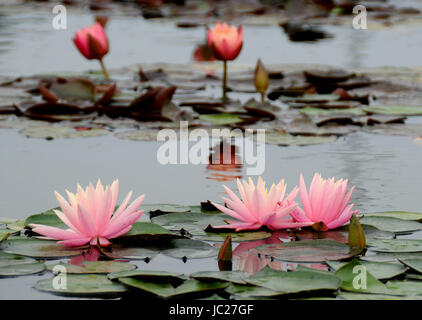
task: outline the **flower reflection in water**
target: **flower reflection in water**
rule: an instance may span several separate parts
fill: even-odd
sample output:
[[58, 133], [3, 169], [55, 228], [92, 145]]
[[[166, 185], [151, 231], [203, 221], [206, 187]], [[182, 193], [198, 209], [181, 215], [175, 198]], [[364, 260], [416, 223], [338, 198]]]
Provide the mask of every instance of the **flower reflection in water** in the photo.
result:
[[78, 256], [72, 257], [69, 262], [69, 264], [75, 265], [78, 266], [83, 266], [83, 262], [86, 261], [98, 261], [101, 254], [97, 248], [93, 246], [91, 246], [87, 251], [82, 254]]
[[211, 179], [219, 181], [230, 181], [242, 178], [241, 171], [242, 173], [242, 160], [239, 154], [238, 146], [230, 143], [224, 140], [213, 146], [210, 153], [209, 158], [209, 163], [207, 166], [207, 171], [211, 175], [206, 178]]
[[327, 266], [324, 264], [304, 264], [292, 263], [275, 260], [269, 257], [262, 256], [258, 257], [258, 256], [249, 252], [249, 250], [261, 245], [270, 244], [280, 244], [284, 242], [294, 241], [295, 239], [291, 237], [288, 232], [273, 232], [272, 236], [269, 238], [261, 240], [241, 242], [233, 251], [233, 270], [243, 271], [251, 275], [256, 273], [266, 266], [268, 266], [273, 269], [283, 271], [295, 270], [299, 265], [318, 270], [327, 270]]

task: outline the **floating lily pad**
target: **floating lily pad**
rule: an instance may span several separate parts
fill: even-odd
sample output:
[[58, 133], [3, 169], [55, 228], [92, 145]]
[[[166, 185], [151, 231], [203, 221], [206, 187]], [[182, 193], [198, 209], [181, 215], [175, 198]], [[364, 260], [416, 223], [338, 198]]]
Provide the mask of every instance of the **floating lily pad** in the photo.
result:
[[404, 220], [417, 221], [422, 221], [422, 213], [417, 212], [399, 211], [386, 211], [382, 212], [366, 213], [363, 215], [366, 217], [384, 217], [395, 218]]
[[[316, 232], [313, 230], [307, 229], [303, 229], [295, 231], [294, 233], [297, 238], [301, 240], [306, 240], [325, 239], [332, 240], [348, 244], [348, 237], [349, 227], [350, 226], [346, 225], [339, 228], [333, 230], [329, 230], [324, 232]], [[362, 225], [365, 235], [366, 239], [392, 239], [396, 236], [393, 232], [383, 231], [369, 225]]]
[[422, 259], [403, 259], [405, 260], [400, 260], [402, 263], [410, 268], [415, 271], [422, 274]]
[[381, 262], [398, 262], [399, 260], [412, 259], [422, 259], [422, 252], [418, 253], [419, 252], [411, 253], [385, 253], [381, 252], [374, 255], [368, 255], [360, 257], [360, 260], [368, 261]]
[[16, 223], [19, 220], [14, 218], [0, 217], [0, 225], [4, 224], [4, 225]]
[[376, 216], [364, 216], [360, 221], [361, 224], [366, 225], [370, 225], [377, 228], [381, 230], [397, 233], [407, 233], [419, 230], [422, 230], [422, 224], [415, 221], [412, 221], [395, 218], [390, 217]]
[[109, 133], [109, 131], [105, 129], [101, 128], [94, 128], [87, 130], [78, 130], [74, 128], [70, 127], [58, 126], [36, 126], [32, 127], [25, 128], [19, 131], [19, 133], [27, 137], [32, 138], [50, 139], [59, 138], [71, 138], [92, 137], [96, 137], [105, 135]]
[[125, 140], [140, 141], [157, 141], [157, 135], [159, 132], [159, 130], [153, 129], [148, 129], [144, 128], [141, 130], [131, 130], [120, 132], [118, 132], [113, 135], [119, 139]]
[[10, 237], [12, 235], [17, 233], [16, 231], [8, 229], [0, 229], [0, 243], [4, 241]]
[[153, 248], [133, 247], [128, 247], [116, 245], [112, 245], [112, 250], [109, 254], [116, 259], [120, 259], [125, 258], [123, 259], [139, 260], [152, 259], [153, 257], [159, 253], [159, 251]]
[[265, 141], [257, 136], [256, 139], [259, 142], [264, 142], [267, 144], [273, 144], [283, 146], [303, 146], [320, 144], [333, 142], [337, 140], [337, 136], [331, 135], [333, 136], [311, 136], [291, 135], [286, 133], [275, 131], [267, 131], [265, 134]]
[[334, 108], [326, 109], [311, 107], [307, 107], [300, 110], [300, 113], [305, 114], [309, 116], [331, 116], [338, 115], [357, 116], [355, 117], [364, 116], [366, 113], [360, 108], [337, 108], [339, 109]]
[[349, 292], [343, 292], [337, 296], [338, 298], [346, 300], [421, 300], [422, 298], [422, 297], [414, 296], [393, 296], [391, 295], [373, 294], [355, 293]]
[[[361, 261], [361, 263], [375, 278], [380, 279], [389, 279], [406, 272], [406, 267], [398, 263], [378, 262], [365, 261]], [[339, 269], [346, 264], [345, 262], [331, 261], [325, 261], [329, 266], [335, 270]]]
[[199, 239], [207, 241], [212, 241], [221, 242], [225, 241], [226, 237], [229, 235], [231, 236], [232, 242], [238, 242], [258, 240], [265, 239], [271, 237], [272, 234], [270, 232], [262, 231], [256, 231], [254, 232], [236, 232], [228, 233], [224, 232], [220, 233], [214, 232], [208, 232], [203, 236], [199, 236]]
[[321, 239], [313, 240], [272, 244], [261, 245], [250, 250], [253, 254], [273, 257], [274, 259], [292, 262], [323, 262], [326, 260], [341, 260], [353, 257], [361, 253], [362, 249], [354, 247], [350, 247], [347, 245], [336, 241]]
[[146, 280], [148, 281], [165, 282], [177, 281], [182, 282], [187, 279], [183, 275], [176, 273], [164, 271], [148, 270], [141, 270], [137, 270], [125, 271], [120, 272], [116, 272], [108, 274], [108, 278], [111, 280], [122, 278], [134, 278]]
[[27, 275], [39, 273], [45, 270], [45, 266], [44, 263], [40, 262], [35, 262], [33, 263], [28, 263], [18, 264], [12, 265], [0, 266], [0, 277], [10, 277]]
[[192, 210], [189, 206], [185, 206], [176, 204], [142, 204], [142, 209], [152, 214], [166, 213], [183, 212], [187, 212]]
[[29, 238], [24, 238], [22, 239], [18, 239], [6, 240], [1, 244], [1, 248], [4, 252], [37, 258], [57, 258], [74, 256], [79, 255], [85, 250], [81, 248], [66, 247], [53, 241], [48, 240], [44, 240]]
[[386, 284], [387, 288], [389, 289], [391, 294], [407, 296], [422, 296], [422, 281], [418, 281], [404, 280], [402, 281], [396, 280], [392, 281], [388, 281]]
[[341, 288], [347, 291], [367, 293], [378, 293], [383, 294], [388, 293], [389, 290], [387, 288], [384, 284], [373, 276], [365, 267], [361, 262], [354, 258], [353, 260], [345, 264], [336, 271], [335, 275], [342, 280], [341, 284]]
[[225, 225], [224, 220], [230, 218], [229, 216], [221, 213], [212, 215], [203, 213], [195, 212], [184, 212], [182, 213], [172, 213], [155, 217], [151, 219], [152, 222], [157, 224], [169, 230], [178, 231], [182, 229], [187, 231], [193, 235], [205, 235], [204, 229], [209, 225]]
[[374, 240], [368, 241], [368, 245], [372, 251], [380, 252], [401, 253], [407, 253], [422, 252], [422, 240], [406, 239], [392, 239], [390, 240]]
[[304, 94], [303, 96], [299, 97], [281, 96], [280, 99], [284, 102], [293, 102], [312, 103], [321, 102], [336, 101], [340, 99], [340, 96], [336, 94]]
[[411, 116], [413, 116], [422, 115], [422, 106], [397, 105], [377, 105], [379, 106], [374, 106], [368, 107], [363, 109], [366, 113], [371, 114], [394, 115]]
[[37, 262], [36, 260], [31, 258], [19, 255], [11, 254], [0, 251], [0, 267], [8, 266], [10, 265], [27, 264], [31, 264]]
[[67, 288], [54, 288], [53, 284], [54, 282], [54, 278], [41, 280], [36, 284], [35, 288], [41, 291], [48, 292], [60, 295], [82, 297], [100, 296], [101, 297], [111, 297], [118, 296], [127, 291], [126, 287], [120, 283], [111, 281], [104, 275], [71, 275], [66, 275], [66, 282]]
[[132, 229], [129, 232], [122, 236], [116, 239], [115, 241], [134, 242], [146, 242], [144, 241], [153, 242], [166, 241], [170, 239], [180, 238], [183, 237], [179, 234], [173, 233], [159, 225], [154, 223], [148, 222], [136, 222], [132, 225]]
[[208, 122], [212, 124], [217, 126], [222, 125], [236, 124], [237, 123], [243, 122], [242, 118], [235, 114], [224, 113], [221, 113], [217, 114], [203, 114], [199, 116], [200, 119]]
[[196, 280], [189, 280], [180, 285], [175, 287], [170, 283], [159, 283], [148, 281], [132, 278], [119, 278], [119, 281], [124, 284], [142, 291], [142, 292], [150, 294], [162, 298], [176, 298], [199, 297], [206, 295], [210, 295], [216, 292], [223, 290], [228, 286], [228, 282], [203, 282]]
[[270, 268], [267, 266], [254, 275], [245, 280], [250, 284], [261, 286], [273, 290], [280, 293], [291, 293], [308, 292], [318, 290], [336, 290], [339, 288], [341, 281], [333, 274], [329, 272], [321, 271], [305, 268], [288, 272], [276, 270]]
[[[58, 216], [54, 213], [53, 209], [52, 209], [45, 212], [38, 214], [32, 215], [26, 219], [25, 224], [28, 228], [30, 224], [39, 224], [44, 225], [51, 226], [63, 229], [67, 229], [69, 227], [63, 223]], [[59, 208], [53, 208], [57, 210], [62, 210]]]
[[248, 274], [243, 272], [237, 271], [203, 271], [201, 272], [197, 272], [190, 275], [190, 277], [198, 280], [205, 281], [226, 281], [239, 284], [247, 284], [247, 283], [244, 279], [248, 277]]
[[112, 261], [82, 261], [81, 265], [77, 265], [61, 262], [47, 265], [47, 269], [53, 271], [56, 266], [62, 266], [66, 268], [66, 273], [73, 274], [106, 274], [114, 272], [133, 270], [137, 267], [134, 265], [129, 263]]
[[55, 82], [51, 84], [50, 90], [58, 97], [69, 100], [93, 100], [94, 98], [95, 86], [90, 80], [86, 79], [71, 79], [64, 82]]
[[236, 296], [237, 297], [242, 299], [254, 297], [273, 297], [278, 296], [281, 294], [278, 292], [264, 287], [252, 285], [241, 285], [233, 283], [225, 290], [229, 293]]
[[216, 248], [210, 245], [205, 242], [197, 240], [185, 239], [173, 239], [169, 247], [162, 250], [161, 249], [161, 253], [174, 258], [186, 258], [190, 259], [197, 258], [204, 258], [216, 256], [218, 252]]

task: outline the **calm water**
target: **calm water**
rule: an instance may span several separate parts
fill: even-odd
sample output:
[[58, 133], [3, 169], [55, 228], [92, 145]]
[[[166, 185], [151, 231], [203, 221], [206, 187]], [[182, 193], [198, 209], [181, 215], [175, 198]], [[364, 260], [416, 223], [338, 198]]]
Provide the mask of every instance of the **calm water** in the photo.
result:
[[[137, 142], [116, 139], [112, 134], [100, 138], [45, 140], [24, 138], [14, 130], [0, 129], [0, 216], [22, 218], [57, 206], [53, 191], [75, 190], [76, 183], [86, 184], [99, 178], [107, 184], [116, 178], [120, 179], [121, 195], [132, 189], [137, 193], [146, 193], [146, 203], [168, 203], [195, 204], [207, 200], [219, 201], [222, 191], [222, 183], [209, 178], [213, 175], [206, 165], [160, 165], [156, 159], [158, 144], [153, 142]], [[286, 147], [266, 146], [264, 179], [270, 182], [285, 178], [290, 189], [298, 183], [299, 174], [303, 171], [306, 181], [310, 181], [314, 172], [321, 172], [324, 176], [346, 177], [357, 187], [352, 200], [362, 212], [398, 209], [421, 212], [422, 176], [421, 164], [422, 144], [414, 143], [410, 137], [389, 137], [356, 132], [329, 144], [305, 147]], [[381, 66], [386, 65], [411, 67], [420, 65], [421, 39], [419, 25], [412, 25], [356, 32], [349, 27], [327, 27], [326, 30], [334, 34], [335, 38], [312, 44], [292, 44], [278, 26], [245, 26], [245, 46], [236, 64], [254, 64], [258, 55], [266, 63], [316, 63], [350, 67]], [[48, 12], [37, 9], [31, 12], [7, 9], [0, 16], [0, 74], [13, 76], [49, 72], [93, 69], [98, 67], [96, 63], [85, 61], [75, 49], [71, 39], [75, 30], [91, 23], [94, 18], [85, 12], [69, 12], [67, 31], [53, 31]], [[172, 22], [151, 22], [134, 15], [112, 17], [107, 27], [112, 49], [105, 62], [111, 69], [130, 64], [160, 62], [189, 63], [195, 46], [204, 41], [204, 29], [176, 29]], [[56, 299], [57, 297], [30, 289], [40, 277], [47, 278], [52, 274], [0, 280], [0, 298], [25, 298]], [[182, 261], [158, 255], [149, 263], [135, 262], [140, 268], [163, 269], [182, 272], [218, 269], [216, 259], [190, 260], [185, 265]], [[230, 188], [235, 182], [225, 182]], [[244, 174], [246, 168], [242, 167], [240, 175]]]
[[[356, 31], [351, 27], [352, 19], [349, 26], [328, 26], [323, 28], [334, 35], [334, 39], [328, 39], [314, 43], [292, 43], [277, 24], [269, 26], [244, 25], [244, 46], [240, 55], [234, 63], [254, 65], [258, 56], [267, 64], [294, 63], [308, 63], [327, 64], [345, 67], [405, 66], [411, 67], [420, 65], [420, 50], [422, 43], [420, 33], [421, 21], [387, 27]], [[67, 30], [53, 30], [52, 25], [53, 14], [47, 8], [26, 4], [26, 10], [11, 8], [0, 8], [0, 75], [27, 75], [37, 73], [75, 70], [79, 71], [98, 68], [97, 63], [83, 59], [71, 40], [76, 30], [92, 23], [93, 14], [79, 9], [68, 8]], [[175, 23], [171, 21], [158, 21], [144, 20], [136, 10], [126, 10], [130, 15], [112, 15], [107, 27], [107, 31], [111, 44], [111, 53], [105, 57], [105, 64], [111, 69], [138, 63], [167, 62], [184, 64], [191, 62], [194, 48], [205, 41], [205, 28], [180, 29], [175, 27]], [[389, 1], [397, 5], [422, 7], [420, 2]], [[171, 46], [171, 55], [168, 50]]]

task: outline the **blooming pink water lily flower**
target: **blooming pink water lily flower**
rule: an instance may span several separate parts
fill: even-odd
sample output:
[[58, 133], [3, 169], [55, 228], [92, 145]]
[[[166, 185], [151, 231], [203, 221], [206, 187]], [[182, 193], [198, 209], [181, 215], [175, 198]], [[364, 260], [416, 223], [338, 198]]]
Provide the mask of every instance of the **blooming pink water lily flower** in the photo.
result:
[[300, 177], [300, 193], [303, 209], [298, 208], [291, 214], [295, 221], [300, 222], [309, 222], [313, 224], [314, 229], [321, 231], [338, 228], [349, 221], [353, 214], [357, 214], [359, 210], [352, 211], [354, 204], [349, 204], [354, 188], [354, 185], [347, 193], [348, 180], [341, 179], [336, 182], [334, 178], [328, 179], [324, 179], [317, 172], [314, 176], [310, 186], [309, 193], [308, 193], [302, 174]]
[[51, 239], [62, 240], [58, 243], [69, 246], [80, 246], [89, 243], [94, 246], [98, 243], [102, 246], [106, 246], [111, 244], [109, 240], [124, 235], [132, 228], [132, 224], [137, 221], [144, 212], [143, 210], [138, 210], [146, 195], [142, 195], [128, 205], [132, 195], [132, 191], [128, 194], [116, 211], [119, 183], [116, 179], [111, 186], [104, 187], [99, 179], [96, 188], [91, 182], [85, 190], [78, 184], [76, 195], [66, 190], [68, 196], [69, 202], [64, 199], [59, 193], [54, 192], [62, 211], [54, 210], [55, 214], [70, 228], [66, 230], [50, 226], [35, 224], [30, 225], [36, 233], [43, 235], [45, 239]]
[[243, 30], [241, 25], [237, 28], [233, 25], [229, 25], [226, 23], [220, 24], [222, 23], [217, 22], [214, 28], [207, 30], [207, 37], [208, 45], [213, 49], [215, 57], [220, 60], [229, 61], [236, 59], [240, 52], [242, 48], [243, 44]]
[[100, 23], [97, 22], [92, 25], [79, 30], [75, 33], [75, 37], [73, 39], [74, 42], [79, 51], [85, 56], [85, 58], [90, 60], [95, 59], [101, 60], [104, 56], [104, 55], [108, 53], [109, 49], [108, 39], [103, 27]]
[[296, 222], [289, 216], [297, 207], [297, 203], [294, 201], [298, 193], [298, 189], [296, 186], [285, 198], [286, 190], [286, 185], [282, 179], [277, 185], [273, 184], [269, 191], [265, 187], [265, 183], [261, 177], [259, 177], [256, 186], [250, 177], [249, 182], [237, 179], [238, 189], [241, 195], [241, 199], [232, 191], [228, 187], [224, 186], [225, 190], [230, 199], [222, 197], [228, 207], [214, 203], [212, 204], [223, 212], [240, 221], [236, 221], [228, 220], [228, 225], [218, 226], [214, 228], [233, 228], [237, 231], [246, 230], [254, 230], [266, 226], [274, 230], [289, 228], [296, 228], [313, 224], [309, 222]]

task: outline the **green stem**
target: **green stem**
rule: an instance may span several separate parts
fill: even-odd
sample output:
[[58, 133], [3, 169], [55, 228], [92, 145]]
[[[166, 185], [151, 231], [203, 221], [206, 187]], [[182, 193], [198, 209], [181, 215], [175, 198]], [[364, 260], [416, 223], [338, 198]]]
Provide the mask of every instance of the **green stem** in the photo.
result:
[[99, 60], [102, 70], [102, 71], [104, 75], [106, 80], [109, 80], [109, 75], [106, 69], [102, 59]]
[[264, 103], [265, 101], [265, 92], [261, 92], [261, 102]]
[[222, 98], [224, 103], [227, 99], [226, 95], [227, 89], [227, 62], [225, 59], [223, 62], [223, 76], [222, 93], [223, 97]]

